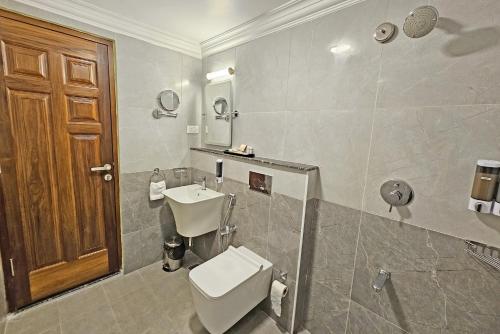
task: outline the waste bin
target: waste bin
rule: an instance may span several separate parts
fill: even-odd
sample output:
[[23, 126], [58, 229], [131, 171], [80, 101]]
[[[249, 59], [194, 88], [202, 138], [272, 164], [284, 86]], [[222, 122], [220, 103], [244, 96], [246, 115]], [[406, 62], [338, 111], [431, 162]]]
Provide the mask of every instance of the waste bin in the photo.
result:
[[178, 269], [182, 266], [182, 262], [185, 252], [185, 246], [183, 240], [180, 236], [171, 236], [165, 240], [164, 244], [163, 265], [163, 269], [170, 272]]

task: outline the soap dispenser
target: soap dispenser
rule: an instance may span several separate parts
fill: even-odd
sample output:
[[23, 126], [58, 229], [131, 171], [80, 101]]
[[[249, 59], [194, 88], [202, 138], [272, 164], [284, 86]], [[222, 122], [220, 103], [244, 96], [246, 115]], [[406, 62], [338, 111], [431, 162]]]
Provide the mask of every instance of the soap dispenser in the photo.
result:
[[492, 212], [500, 170], [500, 162], [491, 160], [478, 160], [471, 195], [468, 208], [473, 211], [481, 213], [490, 213]]
[[500, 216], [500, 185], [498, 188], [495, 202], [493, 204], [493, 208], [492, 213], [497, 216]]

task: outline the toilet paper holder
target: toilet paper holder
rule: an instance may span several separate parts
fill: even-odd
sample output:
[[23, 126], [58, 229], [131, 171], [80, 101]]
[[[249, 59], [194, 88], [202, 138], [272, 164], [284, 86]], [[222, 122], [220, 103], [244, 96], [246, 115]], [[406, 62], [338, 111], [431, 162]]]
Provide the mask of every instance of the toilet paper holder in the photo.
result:
[[277, 278], [275, 279], [277, 280], [281, 282], [281, 283], [285, 283], [287, 279], [288, 273], [289, 272], [279, 270], [279, 269], [274, 268], [276, 269], [273, 269], [273, 277]]

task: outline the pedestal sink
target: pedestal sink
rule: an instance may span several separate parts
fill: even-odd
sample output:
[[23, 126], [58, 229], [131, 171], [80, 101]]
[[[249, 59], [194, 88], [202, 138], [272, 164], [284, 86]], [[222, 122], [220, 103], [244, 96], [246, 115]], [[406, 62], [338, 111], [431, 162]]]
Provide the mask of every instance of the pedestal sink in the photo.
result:
[[185, 237], [195, 237], [218, 229], [221, 218], [222, 207], [225, 195], [210, 189], [204, 189], [199, 185], [196, 184], [168, 189], [161, 193], [165, 196], [172, 210], [175, 220], [178, 233]]

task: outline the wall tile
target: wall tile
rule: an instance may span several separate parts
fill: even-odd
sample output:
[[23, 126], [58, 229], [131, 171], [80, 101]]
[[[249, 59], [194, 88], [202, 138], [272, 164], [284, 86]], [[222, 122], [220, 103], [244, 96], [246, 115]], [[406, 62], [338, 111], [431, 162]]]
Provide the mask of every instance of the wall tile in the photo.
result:
[[377, 334], [402, 334], [407, 332], [388, 322], [383, 318], [374, 313], [358, 304], [354, 302], [351, 302], [349, 313], [349, 319], [347, 328], [346, 333], [351, 334], [365, 334], [369, 328], [370, 333]]
[[280, 111], [285, 110], [288, 75], [290, 39], [290, 31], [286, 30], [281, 32], [263, 37], [244, 44], [236, 48], [236, 68], [237, 74], [234, 81], [236, 94], [235, 99], [235, 109], [242, 113], [259, 112]]
[[[383, 20], [388, 0], [371, 0], [345, 9], [292, 29], [289, 80], [287, 98], [287, 109], [300, 111], [334, 109], [372, 108], [376, 93], [379, 70], [379, 61], [382, 48], [380, 44], [374, 42], [372, 37], [374, 28]], [[349, 45], [352, 49], [340, 54], [332, 54], [329, 49], [338, 45]]]
[[[289, 288], [289, 291], [287, 295], [282, 301], [281, 310], [282, 312], [280, 317], [277, 317], [272, 309], [271, 302], [269, 297], [267, 298], [259, 304], [260, 308], [279, 325], [279, 327], [286, 331], [286, 332], [290, 333], [291, 324], [293, 313], [293, 307], [295, 295], [295, 288], [296, 281], [292, 279], [287, 279], [286, 283]], [[273, 280], [278, 278], [277, 277], [273, 277]]]
[[[198, 59], [183, 55], [182, 60], [182, 80], [181, 85], [182, 89], [181, 93], [182, 97], [179, 112], [187, 116], [187, 124], [192, 125], [202, 125], [202, 115], [203, 81], [202, 62]], [[201, 129], [199, 134], [192, 134], [188, 135], [188, 139], [189, 147], [201, 147]], [[190, 152], [183, 152], [188, 154]]]
[[238, 229], [234, 235], [232, 241], [235, 246], [244, 245], [261, 256], [267, 257], [268, 253], [269, 227], [269, 210], [271, 203], [270, 196], [249, 190], [247, 185], [240, 185], [240, 192], [235, 192], [237, 199], [237, 203], [231, 218], [238, 227]]
[[303, 256], [309, 253], [312, 258], [302, 260], [304, 265], [309, 265], [307, 280], [304, 313], [304, 327], [313, 333], [343, 333], [348, 313], [351, 284], [354, 268], [354, 262], [360, 217], [360, 211], [351, 209], [323, 201], [319, 201], [317, 208], [317, 222], [311, 226], [310, 235], [306, 239], [309, 244], [309, 252], [304, 252]]
[[[289, 293], [283, 303], [283, 312], [281, 317], [276, 317], [272, 310], [269, 298], [261, 303], [261, 308], [274, 319], [284, 328], [290, 330], [293, 312], [298, 259], [299, 254], [302, 219], [303, 202], [285, 195], [274, 192], [271, 196], [250, 190], [247, 184], [232, 180], [226, 177], [220, 191], [227, 194], [232, 193], [236, 194], [236, 205], [233, 209], [229, 223], [234, 224], [238, 227], [231, 240], [231, 244], [236, 247], [244, 246], [272, 262], [276, 273], [280, 270], [288, 272], [287, 284], [290, 288]], [[218, 248], [219, 244], [217, 232], [213, 232], [194, 239], [194, 251], [197, 255], [206, 260], [219, 254]], [[215, 178], [213, 174], [192, 168], [193, 180], [203, 176], [207, 177], [207, 186], [215, 189]], [[227, 200], [223, 207], [223, 214], [227, 205]]]
[[285, 111], [261, 112], [256, 111], [249, 113], [243, 113], [237, 117], [233, 122], [233, 146], [238, 146], [243, 143], [253, 147], [257, 156], [272, 157], [276, 159], [283, 159], [285, 149], [285, 139], [286, 129], [282, 124], [286, 124], [289, 113]]
[[125, 273], [129, 273], [142, 267], [141, 240], [141, 234], [140, 230], [135, 232], [129, 233], [122, 236], [122, 253], [123, 269]]
[[[452, 106], [440, 107], [381, 109], [376, 110], [365, 198], [365, 211], [462, 238], [469, 238], [489, 244], [499, 245], [500, 235], [500, 218], [492, 216], [476, 214], [466, 209], [471, 190], [476, 159], [497, 159], [500, 152], [500, 134], [497, 130], [500, 126], [500, 108], [496, 106]], [[415, 194], [414, 200], [409, 206], [388, 212], [388, 206], [380, 197], [379, 190], [382, 183], [390, 179], [401, 179], [406, 181], [413, 187]]]
[[[499, 74], [500, 67], [496, 61], [500, 52], [500, 30], [497, 19], [491, 14], [499, 11], [500, 5], [495, 1], [483, 1], [470, 4], [466, 1], [437, 1], [429, 1], [438, 8], [442, 17], [439, 25], [430, 35], [420, 39], [409, 39], [403, 34], [384, 48], [378, 105], [380, 107], [432, 106], [475, 104], [490, 104], [499, 103], [500, 99], [496, 93], [500, 86]], [[391, 0], [388, 20], [398, 22], [413, 8], [412, 2]], [[427, 1], [417, 1], [417, 3], [427, 3]]]
[[[464, 245], [462, 240], [402, 223], [364, 213], [362, 222], [352, 290], [352, 300], [401, 328], [413, 333], [431, 332], [462, 333], [493, 333], [497, 331], [500, 312], [500, 300], [491, 297], [491, 292], [500, 290], [500, 276], [491, 268], [478, 262], [463, 251]], [[379, 268], [392, 272], [391, 279], [380, 293], [374, 292], [370, 284], [376, 276]]]
[[[123, 259], [125, 272], [130, 272], [160, 260], [162, 257], [162, 251], [163, 241], [168, 236], [177, 234], [173, 215], [169, 206], [165, 200], [160, 200], [151, 202], [149, 199], [149, 185], [151, 172], [146, 172], [121, 174], [121, 204], [122, 238]], [[183, 175], [176, 173], [172, 170], [163, 170], [162, 172], [166, 178], [167, 188], [175, 187], [191, 183], [191, 171], [187, 167]]]
[[350, 110], [334, 110], [290, 112], [287, 118], [286, 128], [285, 147], [283, 158], [287, 160], [317, 165], [320, 167], [320, 175], [319, 192], [323, 199], [351, 208], [360, 209], [367, 163], [370, 141], [372, 109], [354, 109]]
[[276, 269], [288, 272], [289, 278], [295, 280], [297, 276], [298, 257], [299, 257], [303, 204], [303, 202], [277, 193], [273, 193], [271, 199], [269, 215], [269, 224], [268, 235], [269, 239], [268, 244], [268, 258], [273, 264]]
[[313, 198], [307, 200], [306, 204], [304, 217], [303, 238], [301, 251], [301, 258], [299, 267], [298, 290], [299, 292], [297, 296], [297, 309], [295, 321], [295, 330], [299, 331], [304, 329], [304, 321], [306, 314], [306, 305], [309, 301], [310, 288], [309, 289], [313, 255], [314, 253], [314, 236], [312, 232], [317, 222], [317, 210], [320, 200]]

